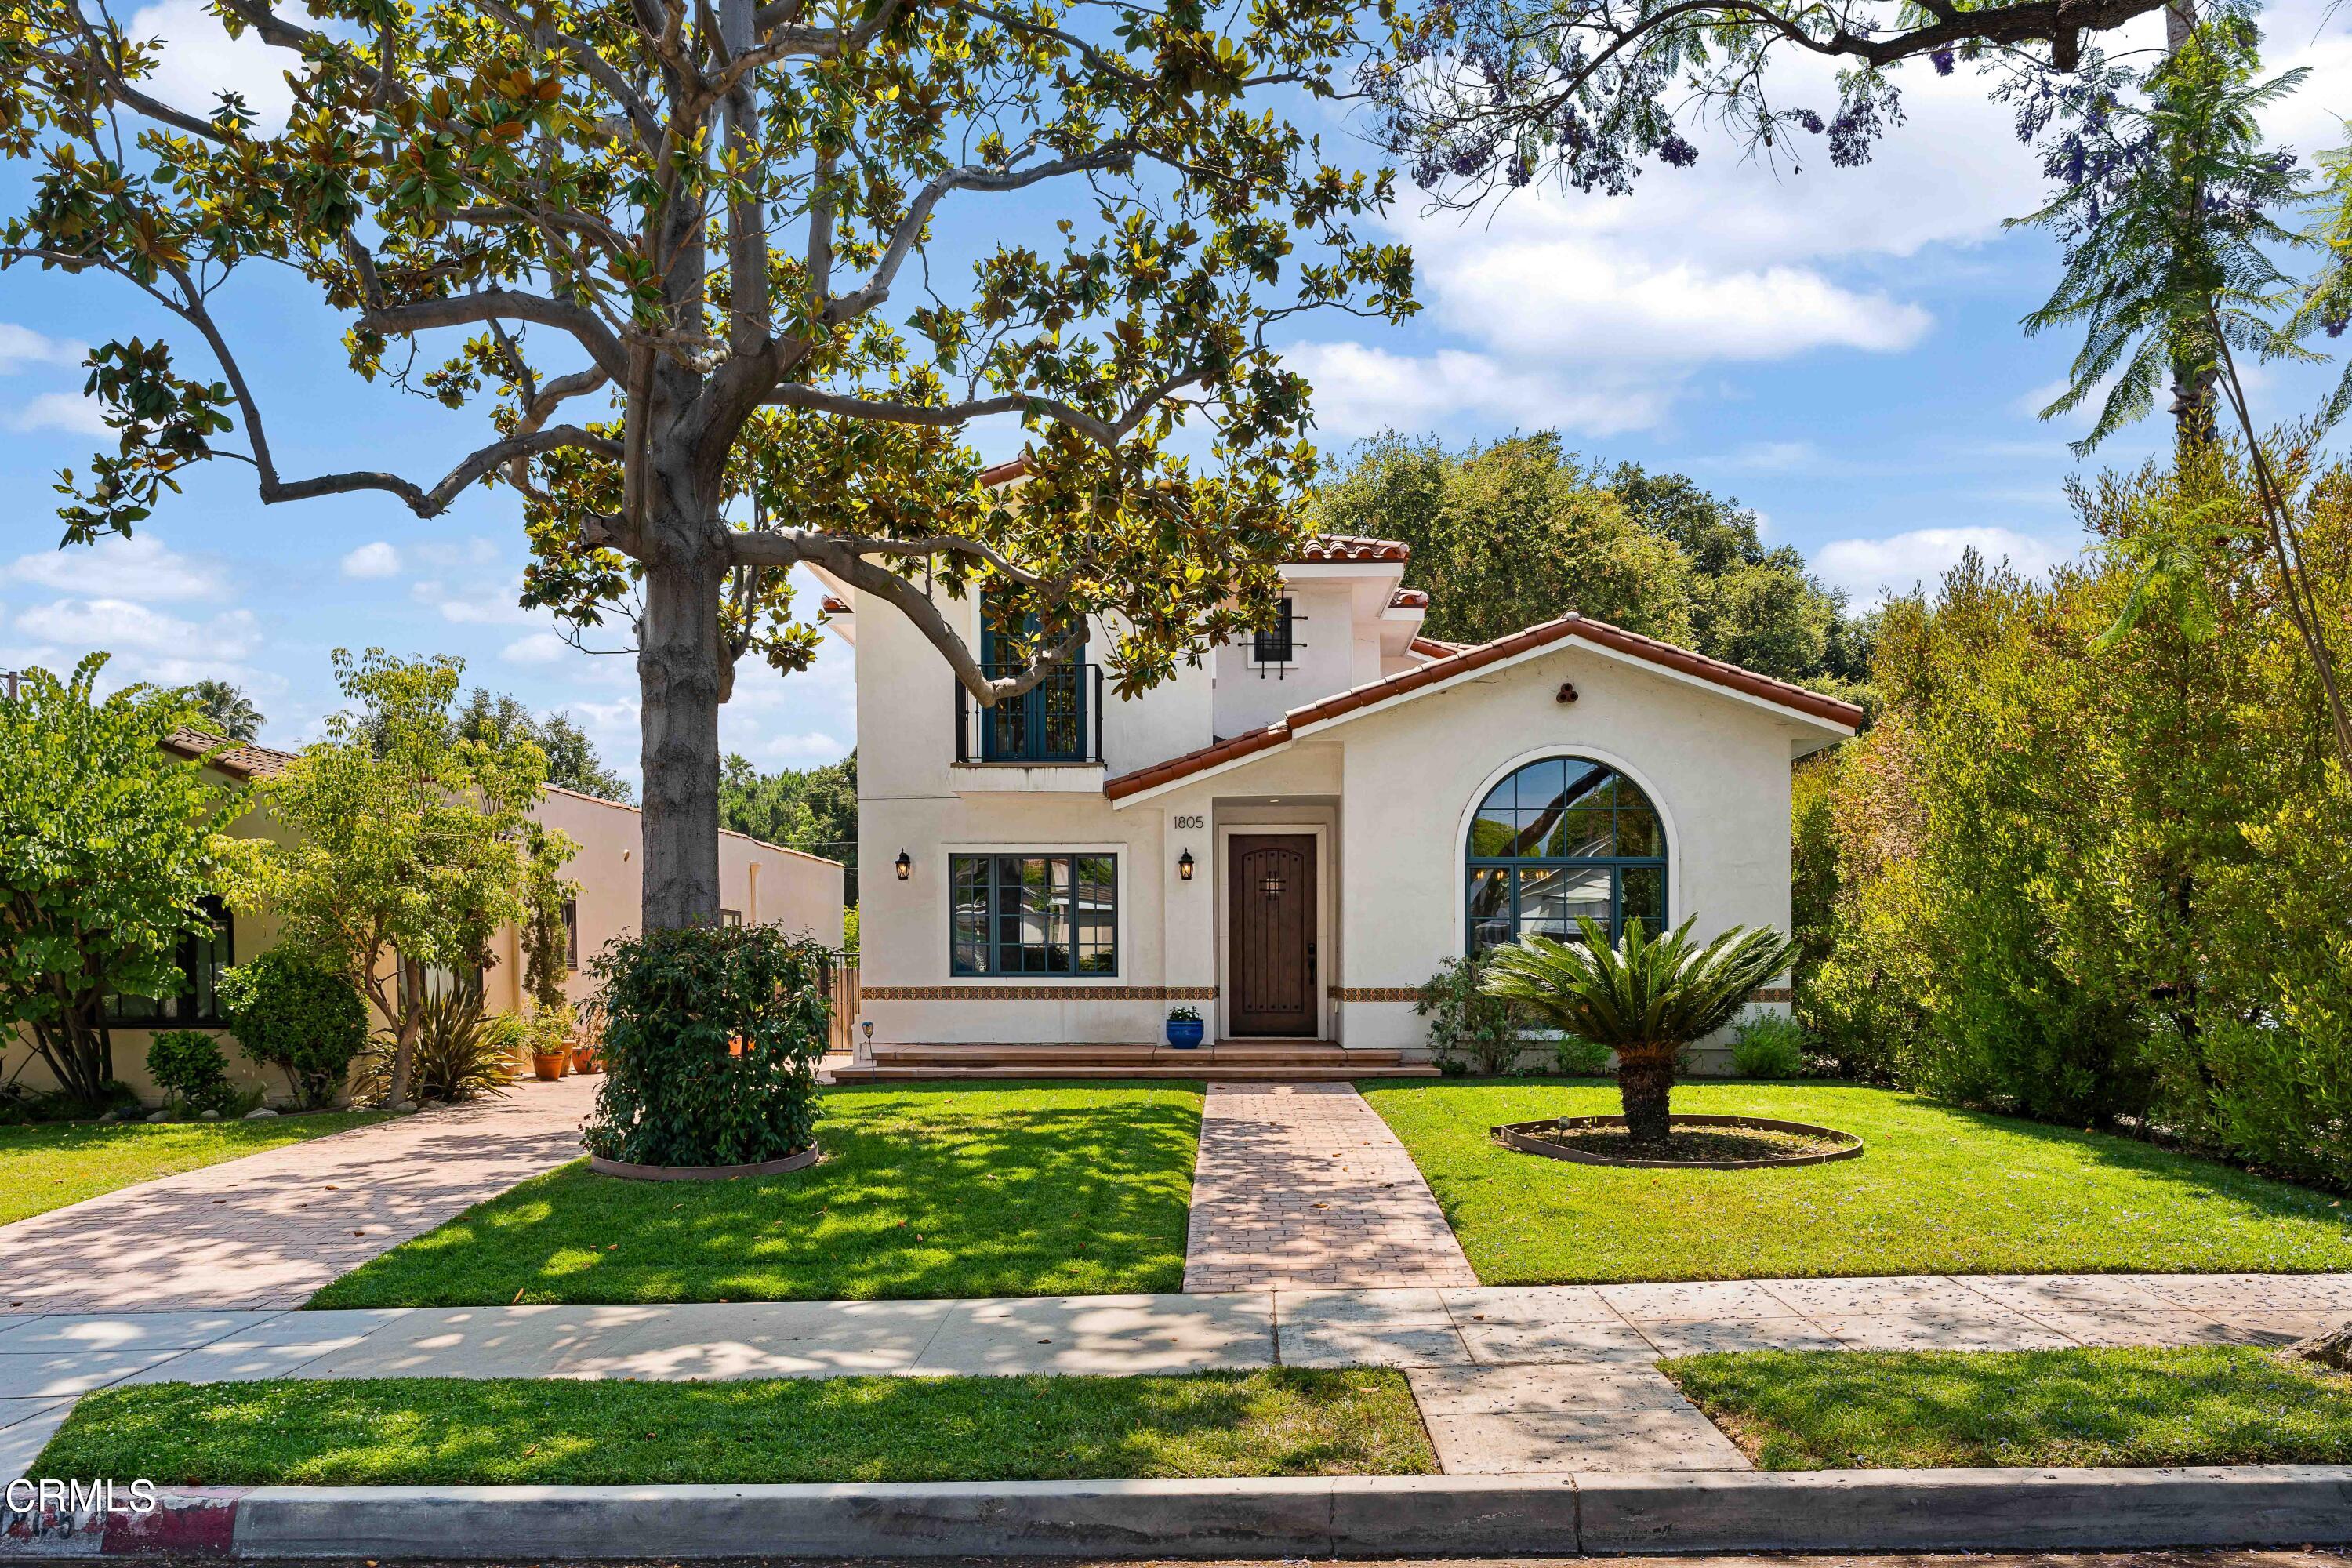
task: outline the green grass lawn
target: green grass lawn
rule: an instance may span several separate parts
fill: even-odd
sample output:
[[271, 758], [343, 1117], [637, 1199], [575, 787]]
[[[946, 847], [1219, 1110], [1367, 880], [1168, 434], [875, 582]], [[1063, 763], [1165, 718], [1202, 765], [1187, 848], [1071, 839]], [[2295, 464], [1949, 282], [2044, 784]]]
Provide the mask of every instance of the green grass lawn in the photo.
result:
[[384, 1119], [379, 1112], [337, 1112], [285, 1116], [257, 1121], [131, 1124], [63, 1123], [0, 1129], [0, 1225], [79, 1202], [121, 1187], [326, 1135]]
[[1403, 1375], [1391, 1370], [1276, 1370], [1172, 1376], [874, 1377], [691, 1383], [409, 1379], [149, 1385], [87, 1395], [28, 1474], [227, 1485], [571, 1484], [853, 1482], [1434, 1473], [1436, 1463]]
[[782, 1176], [718, 1183], [646, 1183], [596, 1176], [583, 1161], [522, 1184], [330, 1284], [309, 1305], [325, 1307], [962, 1297], [1166, 1291], [1180, 1289], [1202, 1097], [1198, 1084], [984, 1084], [838, 1088], [825, 1092], [819, 1166]]
[[1663, 1368], [1763, 1468], [2000, 1467], [2126, 1467], [2352, 1462], [2352, 1380], [2257, 1348], [2087, 1349], [2022, 1352], [1748, 1352], [1669, 1360]]
[[2136, 1142], [1961, 1110], [1889, 1091], [1845, 1086], [1698, 1084], [1675, 1089], [1677, 1112], [1755, 1114], [1827, 1125], [1861, 1136], [1867, 1151], [1857, 1160], [1793, 1169], [1722, 1172], [1613, 1169], [1563, 1163], [1506, 1150], [1489, 1140], [1489, 1126], [1559, 1115], [1615, 1113], [1614, 1085], [1512, 1079], [1364, 1085], [1366, 1096], [1404, 1142], [1433, 1187], [1481, 1280], [1496, 1284], [1932, 1273], [2146, 1271], [2314, 1271], [2352, 1268], [2352, 1211], [2322, 1194]]

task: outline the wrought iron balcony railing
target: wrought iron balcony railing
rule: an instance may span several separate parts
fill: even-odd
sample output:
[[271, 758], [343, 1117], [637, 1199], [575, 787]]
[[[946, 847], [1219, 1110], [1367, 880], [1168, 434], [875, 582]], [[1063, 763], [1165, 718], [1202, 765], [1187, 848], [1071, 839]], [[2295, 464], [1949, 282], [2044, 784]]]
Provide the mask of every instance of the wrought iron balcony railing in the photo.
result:
[[[1099, 665], [1079, 663], [1055, 671], [1026, 692], [1000, 700], [993, 707], [982, 707], [959, 684], [956, 688], [956, 762], [964, 764], [979, 763], [1099, 764], [1102, 761], [1102, 673]], [[1020, 667], [989, 667], [992, 679], [1016, 672]]]

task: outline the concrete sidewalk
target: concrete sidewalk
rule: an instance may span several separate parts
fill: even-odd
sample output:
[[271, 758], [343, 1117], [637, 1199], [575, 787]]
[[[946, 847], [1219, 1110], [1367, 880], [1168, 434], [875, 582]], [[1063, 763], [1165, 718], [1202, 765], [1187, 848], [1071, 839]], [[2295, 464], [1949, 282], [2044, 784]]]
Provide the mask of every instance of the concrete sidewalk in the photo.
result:
[[1660, 1357], [1717, 1350], [1885, 1348], [2011, 1350], [2098, 1344], [2279, 1343], [2352, 1318], [2352, 1275], [1926, 1277], [1567, 1287], [1476, 1287], [993, 1300], [0, 1316], [0, 1473], [27, 1465], [81, 1393], [148, 1382], [406, 1376], [710, 1379], [882, 1374], [1144, 1373], [1264, 1367], [1386, 1365], [1406, 1368], [1449, 1473], [1745, 1469], [1747, 1462], [1653, 1366]]

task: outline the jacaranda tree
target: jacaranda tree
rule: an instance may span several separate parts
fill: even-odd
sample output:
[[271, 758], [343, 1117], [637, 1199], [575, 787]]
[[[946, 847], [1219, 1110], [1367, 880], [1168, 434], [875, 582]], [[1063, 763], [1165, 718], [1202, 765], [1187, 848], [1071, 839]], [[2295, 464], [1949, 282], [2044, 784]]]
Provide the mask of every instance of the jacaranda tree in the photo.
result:
[[[582, 626], [633, 618], [642, 689], [645, 921], [655, 929], [717, 920], [718, 712], [740, 658], [805, 666], [815, 632], [792, 613], [786, 572], [810, 563], [909, 616], [981, 702], [1027, 689], [1102, 616], [1118, 628], [1104, 660], [1122, 693], [1144, 688], [1271, 605], [1274, 563], [1295, 540], [1309, 389], [1266, 348], [1266, 330], [1294, 311], [1329, 305], [1394, 318], [1411, 310], [1408, 257], [1350, 228], [1388, 197], [1386, 180], [1341, 171], [1260, 95], [1318, 96], [1357, 43], [1342, 0], [1227, 10], [1133, 0], [421, 0], [215, 1], [213, 14], [283, 60], [295, 106], [274, 132], [233, 94], [199, 115], [152, 90], [159, 49], [84, 0], [23, 0], [0, 11], [0, 149], [34, 166], [26, 206], [0, 234], [0, 260], [104, 276], [144, 296], [170, 338], [127, 334], [91, 352], [89, 386], [121, 440], [65, 484], [68, 543], [134, 528], [188, 465], [224, 456], [250, 463], [267, 503], [374, 490], [428, 518], [479, 482], [518, 493], [537, 556], [528, 595]], [[353, 468], [300, 476], [280, 468], [250, 364], [264, 344], [236, 341], [214, 304], [236, 273], [270, 262], [291, 268], [347, 320], [352, 370], [481, 416], [481, 444], [443, 474], [413, 476], [363, 447]], [[1013, 589], [1030, 612], [1006, 629], [1014, 667], [986, 669], [929, 587]], [[1014, 509], [984, 486], [961, 432], [992, 415], [1023, 426], [1034, 467]], [[936, 225], [953, 216], [981, 240], [946, 255]], [[1186, 424], [1202, 464], [1170, 450]]]

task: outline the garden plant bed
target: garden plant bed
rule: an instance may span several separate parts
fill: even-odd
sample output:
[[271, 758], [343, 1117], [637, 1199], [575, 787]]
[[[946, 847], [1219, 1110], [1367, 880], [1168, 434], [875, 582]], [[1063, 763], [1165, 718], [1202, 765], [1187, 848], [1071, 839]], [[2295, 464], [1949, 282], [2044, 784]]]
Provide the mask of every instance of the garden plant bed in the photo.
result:
[[891, 1299], [1175, 1291], [1181, 1287], [1202, 1094], [1196, 1085], [993, 1084], [833, 1088], [824, 1091], [818, 1164], [785, 1174], [713, 1182], [627, 1182], [593, 1174], [585, 1160], [533, 1179], [377, 1258], [330, 1285], [308, 1304], [319, 1308]]
[[689, 1166], [642, 1164], [592, 1156], [588, 1163], [593, 1173], [615, 1178], [643, 1181], [671, 1182], [729, 1181], [743, 1178], [779, 1175], [807, 1168], [819, 1161], [820, 1150], [814, 1144], [801, 1152], [773, 1160], [746, 1163]]
[[1620, 1110], [1613, 1084], [1553, 1079], [1366, 1082], [1361, 1089], [1424, 1174], [1483, 1284], [1498, 1285], [1958, 1273], [2186, 1272], [2305, 1273], [2352, 1269], [2352, 1209], [2336, 1197], [2139, 1141], [1964, 1110], [1895, 1091], [1843, 1085], [1681, 1084], [1674, 1091], [1676, 1110], [1803, 1121], [1849, 1131], [1867, 1143], [1868, 1157], [1786, 1170], [1764, 1181], [1740, 1171], [1621, 1169], [1528, 1158], [1494, 1142], [1496, 1124]]
[[1661, 1369], [1764, 1469], [2352, 1464], [2352, 1378], [2267, 1350], [2237, 1346], [2182, 1349], [2105, 1348], [2027, 1352], [1763, 1352], [1706, 1355], [1664, 1362]]
[[1438, 1467], [1404, 1376], [1396, 1370], [1274, 1370], [1149, 1376], [892, 1377], [678, 1382], [410, 1378], [148, 1385], [87, 1395], [29, 1473], [77, 1478], [145, 1477], [162, 1483], [228, 1486], [754, 1483], [1434, 1474]]
[[0, 1226], [138, 1184], [384, 1121], [389, 1113], [377, 1111], [325, 1111], [285, 1114], [255, 1121], [128, 1123], [68, 1122], [0, 1128]]
[[1745, 1116], [1677, 1115], [1671, 1118], [1669, 1134], [1664, 1142], [1635, 1142], [1622, 1115], [1559, 1118], [1499, 1125], [1490, 1131], [1496, 1141], [1516, 1151], [1569, 1162], [1623, 1167], [1736, 1170], [1808, 1165], [1859, 1157], [1864, 1150], [1861, 1140], [1849, 1133], [1805, 1123]]

